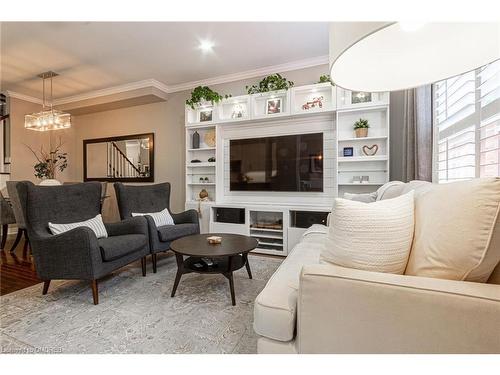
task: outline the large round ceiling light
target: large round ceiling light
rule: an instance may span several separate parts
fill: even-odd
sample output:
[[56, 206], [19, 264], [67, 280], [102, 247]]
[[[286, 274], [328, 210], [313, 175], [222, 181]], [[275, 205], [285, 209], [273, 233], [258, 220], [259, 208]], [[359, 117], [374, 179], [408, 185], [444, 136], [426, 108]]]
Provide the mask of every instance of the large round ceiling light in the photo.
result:
[[500, 58], [500, 23], [435, 23], [419, 24], [393, 23], [362, 38], [341, 53], [333, 63], [331, 69], [331, 76], [334, 83], [343, 88], [355, 91], [375, 92], [401, 90], [429, 84], [467, 72], [492, 62]]

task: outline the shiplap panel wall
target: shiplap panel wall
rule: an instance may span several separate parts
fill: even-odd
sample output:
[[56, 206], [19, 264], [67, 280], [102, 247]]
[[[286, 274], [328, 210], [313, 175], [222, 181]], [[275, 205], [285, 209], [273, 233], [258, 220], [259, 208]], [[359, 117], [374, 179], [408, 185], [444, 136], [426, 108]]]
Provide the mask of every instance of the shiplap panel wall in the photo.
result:
[[[312, 116], [283, 120], [268, 121], [260, 123], [228, 125], [221, 127], [218, 133], [218, 144], [223, 146], [218, 157], [218, 167], [224, 172], [219, 175], [217, 183], [217, 201], [231, 203], [262, 203], [302, 205], [331, 205], [336, 194], [336, 163], [335, 118], [333, 114], [319, 116]], [[229, 140], [261, 137], [316, 133], [322, 132], [324, 145], [323, 178], [324, 191], [315, 193], [306, 192], [230, 192]]]

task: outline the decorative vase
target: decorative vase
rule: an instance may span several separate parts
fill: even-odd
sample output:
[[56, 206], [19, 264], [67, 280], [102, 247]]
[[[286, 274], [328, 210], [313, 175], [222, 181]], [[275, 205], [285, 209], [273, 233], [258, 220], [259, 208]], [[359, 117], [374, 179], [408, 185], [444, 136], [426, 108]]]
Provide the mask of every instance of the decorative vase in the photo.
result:
[[208, 192], [204, 189], [202, 189], [199, 194], [200, 199], [203, 200], [207, 199], [209, 196]]
[[62, 185], [61, 182], [55, 179], [44, 179], [38, 184], [41, 186], [57, 186]]
[[368, 128], [358, 128], [354, 130], [357, 138], [367, 137], [368, 133]]
[[198, 132], [196, 130], [193, 134], [192, 139], [192, 148], [194, 149], [198, 149], [200, 146], [200, 136]]

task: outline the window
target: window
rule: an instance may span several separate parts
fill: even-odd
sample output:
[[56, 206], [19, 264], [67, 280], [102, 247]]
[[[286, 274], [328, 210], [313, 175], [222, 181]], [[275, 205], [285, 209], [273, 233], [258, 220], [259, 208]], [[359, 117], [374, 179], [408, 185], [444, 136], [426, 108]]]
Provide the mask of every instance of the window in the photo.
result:
[[477, 177], [489, 177], [500, 176], [500, 60], [476, 70], [433, 84], [434, 162], [433, 175], [436, 182], [442, 183], [469, 179]]

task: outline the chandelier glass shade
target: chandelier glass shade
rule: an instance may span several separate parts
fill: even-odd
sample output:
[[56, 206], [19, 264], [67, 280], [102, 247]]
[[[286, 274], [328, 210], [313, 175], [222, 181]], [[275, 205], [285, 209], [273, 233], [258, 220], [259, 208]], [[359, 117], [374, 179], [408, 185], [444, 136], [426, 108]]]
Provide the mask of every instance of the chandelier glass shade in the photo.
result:
[[[53, 108], [52, 82], [52, 78], [58, 75], [58, 74], [51, 71], [42, 73], [37, 76], [43, 79], [43, 99], [42, 110], [39, 112], [25, 115], [25, 128], [30, 130], [43, 131], [66, 129], [71, 127], [71, 115], [62, 111]], [[45, 84], [46, 79], [50, 79], [50, 98], [49, 103], [46, 103]]]

